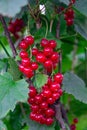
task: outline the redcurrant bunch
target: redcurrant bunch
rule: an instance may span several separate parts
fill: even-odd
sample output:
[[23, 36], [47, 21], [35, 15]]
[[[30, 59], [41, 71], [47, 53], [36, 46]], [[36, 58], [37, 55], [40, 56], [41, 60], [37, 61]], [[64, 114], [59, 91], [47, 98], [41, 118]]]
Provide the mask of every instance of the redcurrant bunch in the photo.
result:
[[18, 32], [20, 32], [24, 26], [24, 23], [22, 19], [16, 19], [15, 21], [11, 21], [9, 24], [8, 29], [14, 36], [17, 40], [19, 37]]
[[78, 122], [78, 118], [74, 118], [73, 121], [73, 122], [70, 127], [70, 130], [76, 130], [76, 125]]
[[29, 46], [31, 46], [34, 42], [34, 38], [31, 36], [27, 36], [20, 42], [19, 47], [21, 49], [20, 56], [21, 60], [22, 58], [21, 63], [19, 66], [19, 70], [28, 78], [32, 78], [34, 75], [34, 71], [38, 69], [38, 64], [35, 62], [34, 62], [29, 58], [28, 53], [26, 50], [27, 50]]
[[31, 110], [32, 112], [30, 114], [30, 119], [40, 123], [41, 124], [51, 125], [54, 122], [55, 110], [50, 106], [55, 103], [55, 101], [59, 99], [62, 94], [62, 90], [60, 86], [62, 82], [63, 78], [63, 75], [60, 73], [56, 73], [58, 74], [54, 75], [54, 79], [52, 80], [49, 76], [48, 81], [43, 87], [42, 85], [42, 90], [39, 94], [37, 91], [35, 87], [34, 86], [30, 86], [29, 88], [30, 90], [29, 95], [28, 102], [30, 105]]
[[74, 21], [74, 10], [72, 8], [72, 4], [74, 4], [76, 0], [71, 0], [69, 4], [69, 7], [66, 11], [64, 15], [64, 19], [66, 20], [67, 26], [69, 26], [73, 25]]

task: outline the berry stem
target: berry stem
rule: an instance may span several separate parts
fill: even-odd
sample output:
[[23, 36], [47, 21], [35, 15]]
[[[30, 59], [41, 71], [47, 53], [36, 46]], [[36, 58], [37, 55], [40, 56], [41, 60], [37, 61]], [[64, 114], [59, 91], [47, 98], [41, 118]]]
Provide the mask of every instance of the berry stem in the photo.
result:
[[0, 43], [7, 56], [10, 57], [9, 53], [8, 52], [2, 42], [0, 40]]
[[45, 22], [46, 24], [46, 28], [45, 39], [47, 37], [48, 29], [48, 23], [46, 18], [42, 17], [42, 18]]
[[58, 68], [58, 72], [61, 73], [62, 71], [62, 51], [61, 49], [59, 53], [59, 57]]
[[10, 38], [10, 33], [9, 32], [5, 21], [3, 16], [1, 14], [0, 16], [0, 20], [3, 26], [5, 33], [5, 34], [7, 38], [9, 43], [12, 50], [13, 56], [15, 58], [17, 54], [16, 50], [12, 41], [11, 36]]
[[57, 23], [56, 34], [56, 38], [59, 39], [60, 37], [60, 16]]

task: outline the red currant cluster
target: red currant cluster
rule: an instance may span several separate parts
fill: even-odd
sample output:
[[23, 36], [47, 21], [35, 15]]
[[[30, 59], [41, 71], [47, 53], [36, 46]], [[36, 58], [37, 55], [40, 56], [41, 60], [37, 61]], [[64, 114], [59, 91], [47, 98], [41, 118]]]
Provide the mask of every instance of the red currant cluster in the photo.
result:
[[75, 119], [74, 117], [73, 122], [70, 127], [70, 130], [76, 130], [76, 124], [78, 123], [78, 119], [76, 117]]
[[[53, 110], [52, 106], [55, 102], [55, 101], [59, 99], [62, 94], [63, 90], [62, 92], [61, 86], [60, 88], [63, 79], [63, 75], [60, 73], [58, 73], [54, 75], [52, 79], [50, 75], [48, 78], [48, 79], [47, 83], [43, 86], [42, 87], [41, 92], [38, 92], [35, 87], [30, 85], [29, 89], [30, 89], [29, 95], [28, 102], [30, 105], [32, 112], [30, 114], [30, 118], [33, 120], [38, 122], [42, 124], [51, 125], [54, 121], [53, 116], [54, 118], [55, 113], [54, 108]], [[32, 53], [32, 59], [30, 57], [29, 59], [28, 52], [26, 51], [34, 42], [34, 38], [31, 36], [27, 36], [20, 42], [19, 47], [21, 49], [20, 56], [22, 60], [21, 59], [21, 64], [19, 66], [19, 70], [28, 78], [32, 78], [34, 75], [34, 71], [38, 69], [38, 65], [41, 64], [43, 65], [45, 70], [47, 74], [51, 74], [53, 69], [57, 66], [59, 58], [59, 54], [54, 50], [57, 44], [55, 41], [56, 40], [48, 40], [44, 38], [41, 40], [40, 45], [41, 50], [37, 49], [38, 48], [33, 47], [31, 52], [29, 53]], [[33, 59], [36, 62], [32, 62], [32, 60]]]
[[74, 21], [74, 10], [72, 8], [72, 4], [76, 3], [75, 2], [75, 0], [71, 0], [71, 2], [69, 4], [70, 8], [67, 9], [64, 15], [64, 19], [66, 20], [67, 26], [69, 26], [73, 25]]
[[40, 43], [42, 48], [44, 49], [40, 51], [39, 51], [35, 48], [32, 49], [32, 55], [35, 56], [37, 62], [42, 64], [47, 72], [47, 73], [51, 73], [53, 68], [54, 69], [55, 69], [58, 63], [59, 55], [58, 53], [54, 51], [55, 48], [57, 44], [55, 41], [56, 40], [49, 40], [48, 42], [48, 40], [44, 38], [40, 41], [42, 42]]
[[24, 23], [22, 19], [16, 19], [15, 21], [11, 21], [9, 24], [8, 30], [14, 35], [17, 40], [19, 38], [18, 31], [19, 33], [24, 26]]
[[19, 70], [28, 78], [32, 78], [34, 75], [34, 71], [38, 69], [38, 64], [35, 62], [34, 62], [29, 58], [28, 53], [26, 50], [27, 49], [34, 43], [34, 38], [31, 36], [27, 36], [20, 42], [19, 47], [21, 49], [20, 56], [22, 60], [21, 61], [21, 65], [20, 63]]
[[32, 112], [30, 114], [30, 118], [35, 121], [40, 123], [41, 124], [51, 125], [54, 121], [55, 111], [52, 107], [52, 103], [53, 105], [57, 99], [59, 99], [62, 94], [62, 89], [60, 87], [61, 84], [63, 79], [63, 75], [59, 73], [58, 72], [55, 76], [54, 74], [54, 78], [53, 82], [51, 78], [48, 78], [48, 80], [47, 84], [45, 84], [42, 88], [42, 89], [41, 93], [38, 93], [34, 86], [30, 86], [30, 89], [28, 102], [30, 105]]

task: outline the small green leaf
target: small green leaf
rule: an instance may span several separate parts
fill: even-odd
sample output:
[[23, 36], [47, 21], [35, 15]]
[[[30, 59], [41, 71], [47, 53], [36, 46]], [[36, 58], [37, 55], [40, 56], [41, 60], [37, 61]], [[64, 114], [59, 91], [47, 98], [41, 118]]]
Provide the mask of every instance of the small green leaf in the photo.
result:
[[7, 130], [6, 126], [0, 119], [0, 130]]
[[63, 90], [65, 90], [65, 92], [71, 94], [78, 100], [82, 102], [87, 104], [87, 89], [85, 85], [85, 84], [82, 79], [81, 79], [76, 75], [70, 72], [66, 72], [68, 73], [65, 73], [63, 83]]
[[4, 15], [7, 16], [5, 15], [13, 17], [14, 16], [20, 11], [21, 7], [27, 5], [27, 0], [20, 0], [22, 1], [18, 0], [0, 0], [0, 14]]
[[16, 80], [20, 79], [21, 73], [18, 68], [18, 66], [14, 59], [12, 58], [11, 57], [8, 61], [10, 65], [10, 66], [9, 70], [8, 70], [11, 75], [12, 75], [14, 80], [16, 81]]
[[2, 75], [0, 75], [0, 118], [4, 117], [9, 111], [10, 110], [12, 110], [13, 111], [17, 102], [23, 102], [27, 100], [28, 94], [28, 89], [27, 85], [28, 86], [24, 79], [18, 81], [14, 81], [12, 78], [12, 77], [9, 73], [5, 73]]
[[39, 89], [40, 88], [45, 84], [47, 83], [48, 76], [45, 74], [38, 73], [37, 75], [36, 73], [35, 79], [35, 83], [34, 81], [35, 87]]

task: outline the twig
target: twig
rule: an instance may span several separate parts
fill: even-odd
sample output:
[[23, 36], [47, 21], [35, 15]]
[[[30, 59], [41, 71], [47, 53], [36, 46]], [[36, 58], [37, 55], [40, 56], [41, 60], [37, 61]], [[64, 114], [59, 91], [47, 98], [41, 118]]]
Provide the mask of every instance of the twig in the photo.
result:
[[86, 75], [86, 81], [87, 79], [87, 48], [85, 48], [85, 66], [86, 70], [85, 73], [86, 71], [85, 77]]
[[62, 53], [61, 49], [59, 53], [59, 57], [58, 68], [58, 72], [61, 73], [62, 71]]
[[10, 34], [7, 27], [6, 23], [3, 16], [1, 14], [0, 16], [0, 20], [3, 26], [5, 33], [5, 34], [7, 38], [9, 43], [12, 50], [13, 56], [15, 58], [17, 54], [16, 50], [10, 36]]
[[50, 22], [50, 32], [52, 32], [53, 20], [53, 18]]
[[60, 34], [60, 17], [57, 23], [56, 32], [56, 38], [58, 38], [59, 40]]
[[0, 43], [3, 49], [7, 55], [9, 58], [10, 56], [8, 52], [1, 41], [0, 42]]

